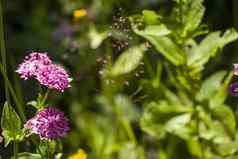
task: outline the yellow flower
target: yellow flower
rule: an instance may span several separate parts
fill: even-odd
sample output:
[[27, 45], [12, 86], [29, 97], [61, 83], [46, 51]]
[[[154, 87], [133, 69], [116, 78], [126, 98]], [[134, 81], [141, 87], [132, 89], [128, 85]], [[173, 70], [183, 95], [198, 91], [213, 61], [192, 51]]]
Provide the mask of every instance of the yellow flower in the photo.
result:
[[78, 152], [68, 157], [70, 158], [67, 159], [87, 159], [87, 154], [81, 149], [79, 150], [78, 151]]
[[87, 15], [87, 11], [84, 9], [77, 9], [79, 10], [75, 10], [73, 14], [75, 20], [79, 19], [86, 16]]

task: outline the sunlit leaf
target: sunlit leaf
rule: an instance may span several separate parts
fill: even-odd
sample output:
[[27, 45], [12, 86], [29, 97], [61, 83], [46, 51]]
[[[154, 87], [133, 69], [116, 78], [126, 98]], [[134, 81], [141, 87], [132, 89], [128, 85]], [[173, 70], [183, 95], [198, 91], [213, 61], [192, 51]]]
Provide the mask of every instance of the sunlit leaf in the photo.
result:
[[203, 82], [199, 91], [196, 95], [196, 99], [199, 101], [202, 101], [206, 99], [210, 99], [215, 95], [216, 91], [217, 91], [221, 88], [222, 82], [226, 74], [226, 71], [220, 71], [216, 73], [211, 75], [211, 76], [204, 80], [204, 82]]
[[111, 70], [111, 75], [116, 76], [117, 76], [121, 75], [126, 74], [136, 69], [137, 67], [140, 63], [143, 57], [144, 52], [146, 48], [145, 47], [144, 45], [139, 45], [141, 46], [138, 46], [131, 48], [126, 51], [122, 53], [116, 61]]
[[195, 72], [193, 70], [193, 73], [196, 73], [199, 71], [201, 71], [206, 63], [208, 62], [210, 58], [215, 56], [218, 50], [218, 49], [222, 49], [225, 45], [237, 39], [238, 37], [238, 36], [237, 32], [233, 29], [228, 29], [221, 37], [221, 32], [219, 31], [213, 32], [207, 35], [197, 47], [193, 48], [192, 52], [188, 57], [188, 63], [187, 63], [189, 67], [196, 70]]

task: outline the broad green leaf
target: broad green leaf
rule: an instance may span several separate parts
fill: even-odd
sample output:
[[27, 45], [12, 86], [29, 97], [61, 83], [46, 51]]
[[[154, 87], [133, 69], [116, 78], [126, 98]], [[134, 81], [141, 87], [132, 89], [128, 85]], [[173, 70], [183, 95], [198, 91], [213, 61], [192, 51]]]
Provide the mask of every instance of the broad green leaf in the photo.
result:
[[190, 138], [186, 141], [188, 146], [189, 152], [194, 156], [198, 158], [201, 158], [202, 156], [203, 150], [202, 152], [202, 147], [198, 138], [196, 137], [192, 137]]
[[144, 53], [144, 52], [146, 49], [144, 45], [139, 45], [141, 46], [138, 46], [131, 48], [126, 51], [122, 53], [116, 61], [111, 70], [111, 75], [116, 76], [117, 76], [121, 75], [126, 74], [136, 69], [137, 67], [140, 63], [143, 57]]
[[200, 90], [199, 91], [196, 95], [196, 99], [199, 101], [202, 101], [207, 99], [211, 99], [220, 88], [221, 88], [222, 82], [226, 74], [226, 71], [220, 71], [212, 75], [206, 79], [204, 81], [201, 86]]
[[149, 41], [155, 48], [158, 52], [165, 56], [171, 63], [177, 66], [183, 64], [185, 60], [184, 59], [182, 50], [168, 37], [164, 36], [158, 37], [159, 36], [149, 35], [143, 35], [143, 37]]
[[228, 87], [232, 79], [234, 73], [233, 72], [232, 70], [225, 79], [221, 86], [220, 87], [216, 92], [214, 96], [211, 99], [210, 97], [209, 104], [209, 105], [212, 110], [214, 107], [222, 105], [225, 101], [228, 95], [227, 90]]
[[216, 107], [212, 110], [213, 116], [217, 119], [222, 123], [223, 123], [226, 128], [229, 132], [230, 133], [233, 135], [235, 135], [236, 121], [233, 111], [226, 105], [222, 105], [217, 107]]
[[[172, 133], [177, 133], [174, 135], [180, 135], [177, 131], [180, 127], [176, 127], [180, 124], [181, 124], [181, 127], [185, 126], [180, 123], [182, 122], [186, 120], [184, 119], [188, 119], [189, 115], [186, 115], [193, 111], [192, 107], [180, 105], [169, 105], [166, 101], [162, 101], [158, 103], [153, 102], [146, 106], [145, 112], [144, 113], [141, 119], [141, 126], [144, 131], [157, 138], [163, 138], [169, 130], [171, 134]], [[174, 125], [172, 124], [175, 123]], [[184, 130], [187, 128], [183, 129]]]
[[21, 121], [18, 115], [12, 107], [13, 106], [11, 106], [7, 104], [9, 103], [5, 102], [3, 109], [1, 120], [1, 127], [3, 131], [3, 135], [6, 140], [5, 141], [5, 146], [6, 146], [11, 142], [9, 141], [20, 139], [22, 138], [22, 134], [23, 134], [21, 130]]
[[232, 142], [224, 144], [224, 143], [220, 144], [216, 144], [212, 147], [222, 156], [226, 156], [235, 154], [238, 150], [238, 145], [237, 141], [233, 141], [235, 142]]
[[202, 19], [204, 15], [205, 9], [202, 4], [203, 0], [190, 0], [183, 6], [186, 6], [186, 10], [185, 10], [183, 15], [184, 27], [184, 32], [191, 32], [198, 28], [201, 23]]
[[150, 25], [157, 24], [159, 21], [160, 17], [155, 11], [149, 10], [144, 10], [142, 11], [143, 17], [143, 19], [146, 24]]
[[169, 61], [175, 65], [179, 65], [184, 63], [185, 59], [184, 59], [182, 50], [180, 49], [172, 39], [166, 36], [164, 36], [170, 34], [171, 31], [167, 28], [165, 24], [153, 25], [148, 25], [143, 29], [138, 29], [138, 25], [135, 19], [137, 18], [133, 17], [130, 17], [130, 19], [133, 31], [137, 34], [143, 37], [149, 41], [156, 49], [159, 52], [166, 57]]
[[134, 29], [135, 33], [139, 34], [137, 35], [146, 36], [164, 36], [170, 34], [171, 32], [164, 24], [160, 24], [158, 25], [150, 25], [146, 26], [143, 30]]
[[209, 60], [210, 58], [215, 56], [218, 50], [218, 49], [222, 49], [225, 45], [231, 42], [236, 40], [238, 38], [238, 34], [233, 28], [228, 30], [221, 36], [221, 32], [219, 31], [213, 32], [207, 35], [197, 47], [193, 48], [191, 54], [189, 54], [187, 63], [189, 67], [196, 70], [195, 72], [193, 71], [191, 72], [196, 73], [202, 70], [204, 66]]
[[[231, 142], [232, 141], [232, 137], [230, 136], [230, 132], [228, 131], [227, 130], [226, 126], [220, 121], [210, 113], [206, 112], [201, 106], [197, 106], [198, 116], [199, 117], [198, 128], [199, 137], [204, 138], [202, 139], [208, 140], [214, 143], [215, 144], [226, 144]], [[226, 119], [228, 122], [230, 119], [229, 120]]]
[[166, 121], [165, 127], [166, 131], [170, 133], [178, 136], [184, 139], [188, 139], [191, 132], [190, 128], [186, 125], [191, 121], [191, 114], [189, 113], [185, 113], [187, 114], [178, 115], [172, 118], [167, 122]]

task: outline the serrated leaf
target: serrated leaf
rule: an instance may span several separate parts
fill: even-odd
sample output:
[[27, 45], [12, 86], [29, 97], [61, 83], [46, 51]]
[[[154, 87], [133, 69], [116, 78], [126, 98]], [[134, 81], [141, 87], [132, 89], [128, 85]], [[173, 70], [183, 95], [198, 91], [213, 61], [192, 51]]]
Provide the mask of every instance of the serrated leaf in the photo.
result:
[[238, 34], [233, 28], [228, 30], [221, 36], [219, 31], [213, 32], [207, 35], [197, 47], [194, 47], [188, 57], [188, 63], [187, 61], [188, 66], [197, 71], [193, 71], [192, 70], [193, 74], [198, 72], [202, 70], [204, 66], [209, 60], [210, 58], [215, 56], [218, 50], [218, 49], [222, 49], [225, 45], [237, 39], [238, 38]]
[[144, 45], [140, 45], [142, 46], [137, 46], [129, 49], [121, 54], [117, 60], [116, 61], [111, 70], [111, 75], [113, 76], [117, 76], [121, 75], [126, 74], [136, 69], [137, 67], [140, 63], [143, 57], [144, 53], [144, 52], [146, 49]]
[[12, 140], [16, 140], [22, 136], [21, 126], [21, 122], [20, 118], [13, 108], [6, 102], [5, 103], [3, 109], [1, 120], [1, 127], [3, 131], [3, 135], [6, 140], [5, 141], [5, 146], [7, 146]]
[[221, 88], [222, 82], [226, 74], [226, 71], [220, 71], [212, 75], [206, 79], [204, 81], [201, 86], [200, 90], [199, 91], [196, 95], [196, 99], [199, 101], [202, 101], [207, 99], [211, 99], [220, 88]]

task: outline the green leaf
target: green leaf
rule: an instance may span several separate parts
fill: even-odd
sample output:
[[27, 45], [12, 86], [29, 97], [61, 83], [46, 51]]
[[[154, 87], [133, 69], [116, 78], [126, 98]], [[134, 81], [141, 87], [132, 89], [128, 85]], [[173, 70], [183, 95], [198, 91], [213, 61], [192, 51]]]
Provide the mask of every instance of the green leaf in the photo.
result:
[[204, 81], [201, 86], [200, 90], [199, 91], [196, 95], [196, 99], [199, 101], [207, 100], [208, 98], [208, 100], [212, 98], [219, 89], [221, 88], [222, 82], [226, 74], [226, 71], [220, 71], [212, 75], [206, 79]]
[[197, 29], [201, 23], [202, 19], [204, 15], [205, 9], [202, 4], [203, 0], [189, 0], [188, 3], [187, 3], [183, 6], [186, 7], [186, 11], [185, 9], [183, 16], [184, 26], [184, 32], [191, 32]]
[[90, 47], [93, 49], [97, 49], [108, 36], [109, 32], [108, 30], [104, 31], [99, 33], [94, 26], [91, 26], [89, 31], [88, 36], [90, 40]]
[[227, 90], [228, 87], [232, 79], [234, 73], [232, 72], [234, 71], [230, 71], [229, 75], [226, 77], [223, 83], [220, 87], [216, 92], [215, 94], [211, 99], [210, 97], [209, 104], [210, 108], [214, 108], [214, 107], [222, 105], [225, 101], [228, 95]]
[[[165, 101], [161, 101], [158, 103], [153, 102], [146, 106], [146, 108], [141, 120], [140, 125], [141, 123], [141, 128], [146, 132], [155, 137], [159, 139], [162, 138], [169, 132], [179, 136], [182, 137], [186, 136], [186, 133], [185, 135], [181, 135], [178, 131], [182, 129], [183, 132], [188, 132], [185, 127], [186, 123], [187, 122], [190, 115], [187, 115], [193, 112], [193, 108], [188, 106], [178, 105], [170, 105]], [[180, 125], [182, 126], [180, 128], [179, 124]], [[180, 124], [183, 123], [185, 124]]]
[[170, 34], [171, 32], [164, 24], [161, 24], [157, 25], [150, 25], [146, 26], [143, 30], [139, 30], [134, 28], [135, 33], [139, 34], [137, 35], [146, 36], [157, 36], [155, 37], [164, 36]]
[[121, 148], [118, 153], [118, 158], [121, 159], [145, 159], [144, 155], [144, 151], [143, 151], [142, 147], [138, 147], [132, 143], [126, 143], [122, 145]]
[[24, 153], [18, 153], [18, 159], [41, 159], [41, 156], [38, 154], [31, 153], [27, 152], [22, 152]]
[[[198, 115], [199, 119], [198, 126], [199, 137], [200, 137], [206, 140], [209, 140], [215, 144], [226, 144], [231, 142], [232, 140], [232, 138], [229, 132], [228, 130], [227, 132], [227, 127], [220, 121], [216, 117], [209, 113], [204, 110], [201, 106], [197, 106]], [[226, 123], [231, 119], [227, 120]]]
[[130, 19], [133, 31], [137, 34], [143, 37], [149, 41], [155, 48], [156, 50], [166, 57], [169, 61], [175, 65], [179, 65], [184, 63], [185, 59], [184, 59], [182, 50], [175, 44], [172, 39], [166, 36], [164, 36], [170, 34], [171, 31], [167, 28], [165, 24], [152, 25], [148, 25], [143, 29], [138, 29], [138, 25], [135, 19], [139, 17], [130, 17]]
[[13, 108], [6, 102], [5, 103], [3, 109], [1, 120], [1, 127], [3, 131], [3, 135], [5, 139], [5, 147], [13, 140], [21, 139], [23, 134], [21, 130], [21, 122], [20, 118]]
[[204, 65], [208, 62], [210, 58], [215, 56], [218, 50], [218, 49], [222, 49], [225, 45], [231, 42], [236, 40], [238, 38], [238, 34], [233, 28], [228, 30], [223, 34], [223, 36], [219, 35], [222, 33], [219, 31], [213, 32], [207, 35], [197, 47], [194, 47], [188, 57], [188, 61], [187, 63], [189, 67], [195, 70], [191, 72], [194, 74], [202, 70], [203, 70]]
[[120, 112], [121, 117], [127, 118], [129, 121], [134, 120], [135, 120], [139, 119], [139, 111], [131, 101], [128, 97], [122, 95], [118, 95], [114, 97], [114, 99], [115, 105], [118, 111], [119, 112]]
[[189, 152], [194, 156], [198, 158], [201, 158], [202, 157], [202, 153], [203, 153], [201, 145], [199, 139], [196, 137], [192, 137], [190, 138], [186, 141], [188, 146]]
[[166, 123], [165, 127], [166, 131], [170, 133], [178, 136], [184, 139], [188, 139], [189, 137], [189, 133], [190, 135], [191, 130], [187, 125], [191, 120], [191, 114], [189, 113], [184, 113], [186, 114], [178, 115], [172, 118], [167, 122]]
[[143, 19], [146, 24], [151, 25], [155, 24], [159, 22], [160, 17], [155, 11], [149, 10], [144, 10], [142, 11], [143, 17]]
[[158, 52], [165, 56], [171, 63], [177, 66], [183, 64], [184, 62], [185, 61], [183, 55], [182, 57], [183, 52], [182, 51], [169, 37], [161, 36], [161, 37], [150, 35], [143, 35], [143, 37], [147, 39], [155, 48]]
[[226, 105], [223, 105], [216, 107], [212, 110], [213, 116], [217, 119], [222, 123], [223, 123], [226, 128], [229, 132], [230, 133], [233, 135], [235, 135], [236, 123], [235, 115], [234, 114], [230, 107], [229, 107]]
[[225, 143], [221, 144], [214, 144], [213, 147], [220, 155], [225, 156], [231, 155], [235, 154], [238, 150], [238, 145], [237, 141], [233, 141], [235, 142], [232, 142], [224, 144]]
[[140, 63], [143, 57], [144, 53], [144, 52], [146, 49], [144, 45], [140, 45], [129, 49], [120, 55], [118, 59], [116, 61], [111, 70], [111, 75], [116, 76], [117, 76], [121, 75], [126, 74], [136, 69], [137, 67]]

